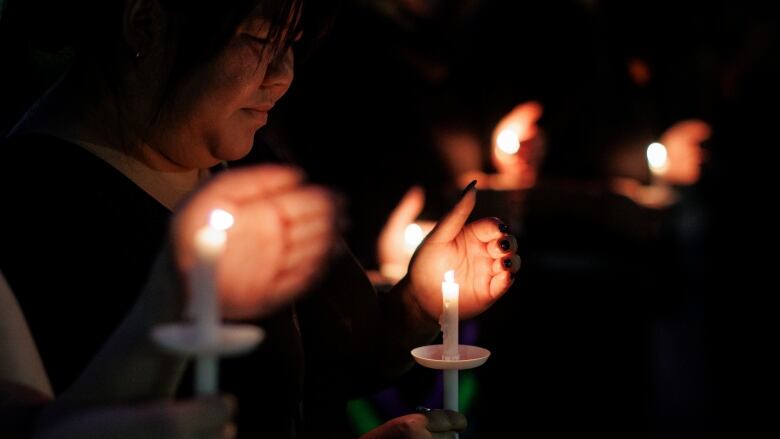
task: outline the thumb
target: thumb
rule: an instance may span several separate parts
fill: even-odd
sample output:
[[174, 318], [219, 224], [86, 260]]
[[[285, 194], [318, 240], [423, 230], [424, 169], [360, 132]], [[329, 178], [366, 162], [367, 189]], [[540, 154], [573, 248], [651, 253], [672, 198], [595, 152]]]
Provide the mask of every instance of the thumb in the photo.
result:
[[413, 186], [403, 197], [388, 219], [388, 225], [404, 227], [414, 221], [423, 209], [425, 201], [425, 195], [423, 189], [419, 186]]
[[452, 241], [460, 232], [464, 226], [475, 206], [476, 202], [476, 187], [477, 180], [473, 180], [464, 190], [459, 201], [455, 205], [438, 223], [431, 232], [427, 240], [436, 243], [442, 243]]

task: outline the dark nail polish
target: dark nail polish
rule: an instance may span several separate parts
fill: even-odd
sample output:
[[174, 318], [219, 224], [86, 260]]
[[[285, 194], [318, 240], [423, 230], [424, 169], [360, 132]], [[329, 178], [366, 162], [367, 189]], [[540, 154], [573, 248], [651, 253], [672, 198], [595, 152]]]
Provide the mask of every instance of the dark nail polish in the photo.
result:
[[499, 245], [502, 250], [507, 251], [508, 251], [510, 247], [510, 243], [507, 239], [503, 239], [499, 241]]
[[505, 259], [504, 259], [503, 263], [502, 263], [504, 267], [508, 269], [512, 267], [512, 260], [509, 258]]
[[470, 190], [477, 184], [477, 180], [475, 179], [468, 184], [461, 194], [460, 198], [463, 198], [468, 192]]
[[498, 226], [499, 230], [503, 233], [507, 233], [509, 230], [508, 226], [506, 224], [502, 223], [501, 222]]

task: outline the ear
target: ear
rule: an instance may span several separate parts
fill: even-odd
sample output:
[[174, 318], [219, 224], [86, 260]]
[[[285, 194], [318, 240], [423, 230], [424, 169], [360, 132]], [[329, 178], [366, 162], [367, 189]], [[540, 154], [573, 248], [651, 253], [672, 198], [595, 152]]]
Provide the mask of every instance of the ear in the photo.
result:
[[150, 50], [150, 48], [161, 40], [166, 23], [166, 18], [158, 0], [126, 0], [123, 12], [123, 37], [126, 43], [135, 54], [140, 54]]

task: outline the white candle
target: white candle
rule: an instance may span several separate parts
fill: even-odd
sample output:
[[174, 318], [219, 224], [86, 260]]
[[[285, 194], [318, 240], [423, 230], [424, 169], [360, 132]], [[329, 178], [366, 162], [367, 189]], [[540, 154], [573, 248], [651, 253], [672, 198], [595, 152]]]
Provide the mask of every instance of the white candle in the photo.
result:
[[[459, 360], [459, 342], [458, 338], [459, 314], [459, 285], [454, 282], [454, 270], [450, 270], [445, 273], [442, 284], [443, 310], [440, 321], [443, 334], [443, 360]], [[448, 410], [459, 411], [458, 394], [458, 369], [449, 369], [444, 371], [444, 408]]]
[[443, 334], [443, 359], [448, 360], [455, 360], [459, 359], [458, 347], [459, 303], [459, 285], [454, 282], [454, 270], [450, 270], [445, 273], [444, 278], [444, 282], [442, 282], [443, 310], [440, 322]]
[[[212, 212], [208, 226], [203, 227], [196, 232], [195, 239], [195, 249], [197, 261], [191, 273], [190, 282], [191, 300], [189, 310], [190, 317], [195, 320], [197, 338], [201, 344], [210, 345], [216, 345], [220, 320], [216, 279], [216, 264], [225, 247], [227, 237], [226, 230], [233, 225], [233, 217], [228, 212], [219, 209]], [[215, 354], [205, 352], [198, 355], [195, 366], [196, 394], [201, 395], [212, 395], [217, 393], [218, 362]]]

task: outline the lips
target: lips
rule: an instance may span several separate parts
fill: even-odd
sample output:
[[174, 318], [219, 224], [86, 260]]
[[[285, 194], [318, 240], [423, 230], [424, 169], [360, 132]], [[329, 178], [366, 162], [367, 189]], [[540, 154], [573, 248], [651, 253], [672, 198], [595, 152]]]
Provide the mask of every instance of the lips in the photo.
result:
[[242, 109], [243, 113], [247, 115], [251, 120], [259, 124], [263, 125], [267, 122], [268, 116], [268, 110], [263, 110], [252, 108], [246, 108]]
[[261, 112], [269, 112], [274, 105], [274, 102], [264, 102], [254, 105], [250, 107], [246, 107], [245, 109]]

